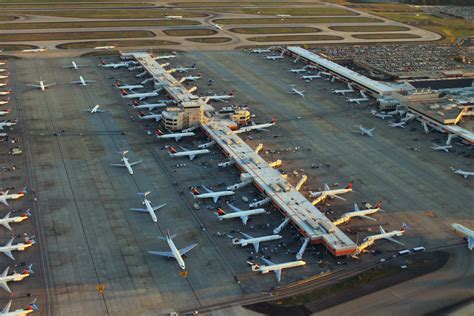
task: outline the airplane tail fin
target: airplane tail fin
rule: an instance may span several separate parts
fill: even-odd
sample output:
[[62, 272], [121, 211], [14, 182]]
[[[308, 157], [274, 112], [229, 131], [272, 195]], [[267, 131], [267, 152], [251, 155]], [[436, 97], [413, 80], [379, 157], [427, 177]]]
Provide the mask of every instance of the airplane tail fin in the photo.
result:
[[273, 115], [271, 122], [273, 124], [275, 124], [277, 121], [276, 117], [274, 116]]
[[374, 208], [379, 209], [381, 209], [382, 205], [382, 201], [378, 201], [374, 206]]
[[226, 214], [226, 213], [222, 208], [218, 208], [216, 213], [217, 213], [218, 216], [221, 216]]
[[106, 65], [107, 63], [103, 60], [100, 61], [101, 65]]
[[160, 129], [156, 129], [155, 132], [156, 135], [161, 136], [165, 134], [160, 130]]
[[128, 92], [126, 90], [122, 89], [121, 88], [120, 93], [124, 96], [128, 95]]
[[118, 89], [121, 85], [122, 84], [118, 81], [116, 81], [115, 85]]
[[402, 223], [402, 228], [400, 230], [404, 232], [407, 227], [408, 229], [408, 225], [406, 223]]
[[25, 309], [27, 310], [31, 310], [35, 311], [39, 310], [39, 309], [36, 304], [36, 297], [30, 304], [29, 303]]
[[135, 100], [132, 101], [132, 106], [138, 106], [139, 105], [139, 101]]
[[200, 193], [198, 189], [194, 187], [190, 189], [192, 190], [191, 191], [194, 196], [201, 194]]
[[234, 96], [235, 94], [235, 89], [232, 89], [229, 94], [229, 96]]
[[169, 152], [170, 154], [174, 154], [178, 152], [177, 151], [173, 146], [169, 146]]
[[24, 187], [19, 193], [20, 194], [26, 195], [28, 193], [27, 188], [28, 187]]
[[33, 264], [29, 264], [31, 265], [27, 265], [29, 266], [23, 270], [22, 274], [28, 274], [26, 275], [33, 274], [34, 274], [34, 272], [32, 268]]
[[347, 184], [346, 189], [351, 189], [352, 191], [353, 185], [353, 181], [351, 181]]

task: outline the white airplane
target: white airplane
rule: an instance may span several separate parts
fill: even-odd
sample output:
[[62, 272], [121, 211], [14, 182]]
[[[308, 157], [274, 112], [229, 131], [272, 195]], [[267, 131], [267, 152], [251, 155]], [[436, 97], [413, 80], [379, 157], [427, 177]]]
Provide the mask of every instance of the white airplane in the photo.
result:
[[117, 152], [121, 155], [122, 155], [121, 161], [124, 163], [120, 164], [109, 164], [112, 166], [122, 167], [126, 167], [130, 175], [133, 175], [133, 171], [132, 166], [136, 165], [142, 162], [143, 161], [139, 160], [135, 162], [130, 163], [128, 157], [127, 159], [126, 154], [128, 153], [127, 149], [126, 151], [121, 152]]
[[16, 125], [16, 119], [12, 121], [10, 120], [8, 120], [0, 121], [0, 130], [3, 130], [5, 126], [6, 127], [11, 127], [15, 125]]
[[194, 199], [203, 199], [212, 198], [215, 204], [216, 202], [217, 204], [218, 199], [223, 196], [228, 196], [236, 194], [234, 193], [236, 192], [227, 190], [223, 191], [214, 191], [210, 189], [203, 185], [200, 186], [208, 193], [200, 193], [196, 187], [191, 188], [191, 191]]
[[295, 94], [300, 96], [304, 98], [305, 96], [304, 97], [305, 90], [297, 90], [295, 87], [295, 85], [290, 85], [290, 94]]
[[220, 30], [224, 29], [223, 28], [223, 26], [216, 23], [211, 23], [213, 26]]
[[203, 77], [200, 75], [194, 75], [196, 76], [191, 75], [190, 76], [186, 76], [182, 77], [179, 81], [181, 83], [183, 83], [187, 81], [195, 81], [200, 79]]
[[135, 109], [146, 109], [149, 111], [151, 111], [157, 108], [167, 107], [169, 103], [165, 102], [154, 103], [150, 104], [145, 102], [141, 104], [138, 101], [134, 100], [131, 105]]
[[0, 83], [0, 87], [7, 86], [8, 84], [8, 82], [2, 82], [4, 83]]
[[0, 73], [3, 73], [7, 71], [8, 70], [4, 68], [0, 68]]
[[9, 99], [4, 99], [6, 100], [0, 100], [0, 105], [7, 105], [9, 103]]
[[0, 95], [8, 95], [12, 92], [10, 90], [6, 90], [4, 91], [0, 91]]
[[173, 146], [169, 146], [169, 155], [172, 157], [181, 157], [185, 156], [189, 157], [190, 160], [193, 160], [196, 156], [197, 155], [210, 153], [210, 150], [206, 149], [189, 150], [181, 146], [178, 146], [184, 151], [178, 152]]
[[171, 54], [173, 55], [164, 55], [153, 57], [155, 60], [165, 59], [166, 60], [173, 58], [176, 58], [176, 54]]
[[10, 217], [11, 212], [8, 212], [5, 217], [1, 218], [0, 221], [0, 225], [1, 225], [11, 231], [12, 229], [10, 225], [10, 223], [19, 223], [31, 217], [32, 217], [32, 215], [30, 211], [30, 209], [29, 209], [22, 214], [20, 216]]
[[0, 75], [0, 79], [8, 79], [9, 78], [9, 74], [3, 74], [5, 75]]
[[9, 114], [11, 111], [11, 109], [2, 109], [4, 110], [0, 110], [0, 116], [3, 116]]
[[136, 99], [137, 97], [140, 101], [149, 97], [151, 97], [158, 96], [161, 89], [157, 89], [153, 91], [150, 92], [138, 93], [129, 94], [127, 91], [122, 89], [121, 92], [123, 98]]
[[84, 76], [79, 76], [79, 80], [77, 81], [72, 81], [69, 83], [74, 84], [78, 84], [83, 86], [87, 86], [90, 83], [97, 82], [94, 80], [86, 80], [82, 77]]
[[354, 90], [349, 82], [348, 84], [347, 82], [347, 87], [349, 88], [345, 89], [332, 89], [332, 92], [336, 94], [340, 94], [345, 95], [346, 93], [350, 93], [354, 92]]
[[0, 246], [0, 251], [10, 258], [10, 259], [15, 260], [15, 259], [11, 252], [14, 251], [22, 251], [36, 243], [35, 240], [30, 238], [26, 237], [24, 243], [18, 243], [14, 245], [12, 244], [15, 238], [16, 237], [12, 237], [4, 246]]
[[455, 231], [460, 233], [463, 235], [464, 235], [468, 242], [468, 248], [469, 250], [473, 250], [474, 248], [474, 231], [460, 224], [454, 223], [453, 222], [452, 227]]
[[373, 214], [377, 212], [382, 210], [381, 207], [382, 202], [378, 202], [373, 208], [366, 209], [361, 211], [356, 203], [354, 203], [354, 211], [345, 213], [339, 218], [337, 220], [333, 221], [333, 224], [338, 225], [343, 224], [348, 222], [354, 217], [360, 217], [366, 219], [373, 220], [371, 221], [375, 221], [377, 220], [373, 218], [366, 215], [368, 215]]
[[[251, 215], [256, 215], [266, 213], [266, 209], [260, 208], [245, 210], [238, 208], [229, 203], [227, 203], [230, 208], [233, 212], [227, 214], [225, 211], [220, 208], [219, 207], [216, 213], [216, 214], [219, 220], [234, 218], [235, 218], [239, 217], [244, 225], [246, 225], [248, 221], [248, 217]], [[229, 191], [232, 192], [233, 194], [233, 191]]]
[[237, 134], [248, 132], [254, 130], [263, 131], [267, 131], [267, 129], [266, 128], [274, 126], [276, 123], [276, 119], [277, 118], [273, 117], [271, 122], [270, 123], [256, 124], [252, 121], [252, 125], [242, 127], [235, 131], [233, 132]]
[[108, 50], [116, 48], [116, 45], [111, 45], [109, 46], [100, 46], [94, 47], [94, 50]]
[[175, 258], [178, 263], [178, 264], [182, 270], [185, 270], [185, 263], [182, 257], [184, 255], [198, 245], [197, 244], [197, 243], [192, 244], [184, 248], [178, 250], [172, 240], [176, 235], [170, 235], [170, 233], [168, 230], [166, 237], [162, 237], [158, 236], [159, 239], [164, 240], [166, 241], [171, 251], [147, 251], [151, 254], [162, 256], [170, 258]]
[[256, 49], [251, 49], [250, 52], [253, 53], [261, 54], [262, 53], [271, 53], [271, 50], [267, 48], [268, 49], [254, 48]]
[[377, 110], [373, 110], [372, 109], [371, 114], [374, 116], [383, 120], [386, 118], [392, 118], [393, 116], [394, 115], [386, 113], [380, 112], [375, 111]]
[[84, 65], [80, 65], [76, 64], [75, 60], [74, 62], [73, 60], [71, 65], [67, 65], [63, 67], [65, 68], [69, 68], [77, 70], [81, 67], [84, 67]]
[[330, 187], [325, 183], [323, 191], [314, 192], [310, 191], [309, 192], [310, 197], [314, 198], [315, 196], [319, 202], [327, 198], [333, 199], [335, 198], [346, 201], [345, 200], [345, 199], [339, 196], [339, 195], [351, 192], [353, 191], [353, 186], [352, 182], [349, 182], [347, 186], [345, 188], [341, 189], [330, 189]]
[[455, 173], [461, 175], [466, 179], [470, 176], [474, 176], [474, 172], [466, 171], [465, 171], [461, 169], [457, 169], [453, 167], [451, 167], [451, 170]]
[[33, 53], [43, 52], [47, 50], [46, 48], [39, 48], [35, 49], [24, 49], [20, 52]]
[[274, 61], [278, 59], [282, 59], [284, 58], [283, 54], [279, 55], [269, 55], [265, 56], [265, 60], [266, 59]]
[[373, 242], [380, 239], [385, 239], [400, 245], [404, 244], [398, 241], [393, 238], [394, 237], [402, 236], [404, 234], [405, 230], [406, 224], [403, 224], [402, 228], [399, 230], [395, 230], [390, 232], [386, 232], [381, 225], [380, 228], [380, 234], [373, 235], [365, 237], [363, 241], [365, 241], [363, 242], [369, 241]]
[[2, 203], [7, 206], [9, 206], [7, 200], [15, 200], [25, 196], [27, 193], [27, 189], [26, 187], [17, 193], [9, 194], [9, 190], [4, 191], [0, 191], [0, 203]]
[[156, 137], [159, 139], [163, 139], [174, 138], [176, 142], [177, 141], [181, 140], [181, 138], [186, 137], [195, 136], [195, 133], [191, 131], [195, 129], [193, 128], [189, 128], [191, 129], [186, 129], [181, 132], [164, 134], [160, 129], [157, 129], [155, 132]]
[[268, 273], [272, 271], [274, 272], [276, 276], [277, 282], [280, 282], [281, 278], [281, 274], [283, 269], [302, 266], [306, 264], [305, 261], [300, 260], [296, 261], [288, 262], [284, 263], [276, 264], [267, 259], [263, 258], [260, 258], [268, 265], [259, 265], [255, 263], [247, 262], [251, 265], [252, 271], [258, 271], [264, 274]]
[[18, 309], [10, 312], [10, 309], [12, 304], [12, 300], [10, 300], [0, 313], [1, 316], [25, 316], [38, 310], [38, 308], [36, 304], [36, 299], [34, 299], [32, 303], [28, 304], [25, 308], [21, 309]]
[[308, 71], [307, 70], [307, 67], [301, 67], [303, 68], [299, 68], [289, 69], [289, 72], [297, 74], [304, 72]]
[[452, 148], [452, 145], [439, 145], [435, 143], [432, 143], [431, 149], [432, 148], [433, 150], [440, 151], [444, 151], [448, 153], [449, 153], [451, 148]]
[[212, 141], [202, 144], [198, 145], [198, 148], [201, 149], [205, 149], [210, 147], [216, 143], [215, 140], [212, 140]]
[[402, 122], [397, 123], [390, 121], [389, 122], [389, 126], [393, 128], [399, 127], [397, 128], [405, 128], [406, 126], [406, 122], [402, 121]]
[[157, 122], [159, 122], [161, 120], [162, 116], [161, 114], [157, 114], [152, 112], [148, 112], [148, 114], [143, 113], [145, 112], [139, 111], [138, 114], [138, 118], [142, 120], [154, 120]]
[[196, 65], [194, 62], [194, 64], [188, 67], [178, 67], [174, 68], [177, 72], [182, 73], [183, 73], [187, 72], [191, 70], [195, 70], [196, 69]]
[[121, 83], [117, 81], [115, 84], [115, 87], [121, 89], [128, 90], [132, 90], [137, 89], [144, 88], [144, 86], [140, 84], [131, 85], [127, 84], [124, 85], [120, 84]]
[[293, 15], [285, 14], [278, 14], [276, 15], [277, 17], [286, 18], [291, 17]]
[[57, 83], [45, 84], [45, 81], [41, 80], [36, 82], [38, 82], [38, 84], [27, 84], [27, 86], [33, 87], [41, 89], [42, 92], [45, 92], [46, 88], [47, 88], [56, 84]]
[[116, 69], [124, 67], [128, 67], [130, 64], [130, 62], [111, 63], [107, 63], [103, 60], [101, 60], [99, 66], [106, 68], [111, 68]]
[[282, 238], [282, 236], [277, 234], [273, 235], [264, 236], [255, 238], [245, 233], [241, 232], [240, 233], [245, 237], [244, 239], [234, 238], [232, 241], [234, 245], [240, 245], [243, 247], [248, 246], [246, 245], [252, 244], [254, 248], [256, 253], [260, 252], [259, 251], [259, 247], [261, 241], [262, 242], [277, 240]]
[[176, 16], [169, 15], [165, 16], [165, 18], [174, 19], [181, 19], [184, 17], [182, 16]]
[[157, 206], [152, 206], [151, 201], [147, 199], [147, 196], [151, 193], [149, 190], [148, 192], [142, 193], [137, 193], [141, 196], [143, 196], [143, 199], [142, 204], [145, 205], [145, 208], [130, 208], [130, 210], [141, 212], [148, 212], [152, 218], [153, 222], [157, 223], [157, 218], [155, 212], [166, 205], [166, 203], [161, 204]]
[[92, 108], [85, 109], [82, 111], [87, 112], [88, 112], [92, 114], [97, 113], [104, 113], [105, 111], [99, 109], [100, 105], [96, 105]]
[[209, 96], [201, 97], [199, 98], [202, 100], [206, 103], [207, 103], [210, 101], [223, 101], [234, 98], [235, 90], [233, 90], [228, 93], [230, 94], [224, 95], [217, 95], [217, 94]]
[[360, 91], [360, 93], [362, 97], [360, 98], [346, 98], [346, 101], [352, 103], [357, 103], [355, 104], [360, 105], [361, 102], [365, 102], [369, 101], [369, 99], [363, 91]]
[[373, 136], [373, 132], [375, 129], [375, 127], [371, 129], [365, 128], [361, 125], [357, 125], [353, 127], [356, 127], [360, 130], [352, 130], [352, 132], [357, 133], [358, 133], [363, 136], [365, 135], [371, 137]]
[[31, 264], [26, 268], [25, 268], [21, 274], [20, 274], [15, 271], [10, 275], [8, 275], [9, 269], [9, 267], [6, 268], [0, 276], [0, 287], [4, 289], [6, 291], [11, 294], [12, 292], [8, 285], [8, 282], [13, 282], [11, 281], [17, 282], [21, 281], [29, 276], [29, 275], [35, 273], [32, 269], [32, 264]]
[[311, 81], [314, 79], [316, 79], [321, 78], [321, 76], [319, 72], [317, 74], [311, 75], [304, 75], [299, 78], [306, 80]]
[[0, 66], [6, 65], [6, 62], [0, 62]]

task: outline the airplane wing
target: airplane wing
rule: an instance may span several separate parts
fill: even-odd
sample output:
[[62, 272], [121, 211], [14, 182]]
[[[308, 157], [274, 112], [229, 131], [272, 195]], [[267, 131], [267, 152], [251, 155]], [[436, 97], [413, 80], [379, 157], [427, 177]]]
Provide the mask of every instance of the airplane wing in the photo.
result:
[[400, 245], [404, 245], [404, 244], [398, 241], [393, 238], [389, 237], [386, 237], [384, 238], [390, 241]]
[[72, 84], [81, 83], [81, 81], [71, 81], [70, 83]]
[[4, 289], [6, 291], [10, 293], [12, 293], [11, 289], [8, 286], [7, 282], [5, 281], [0, 281], [0, 287]]
[[240, 209], [231, 204], [228, 204], [228, 205], [231, 209], [232, 211], [236, 212], [240, 212], [243, 210], [241, 209]]
[[179, 253], [182, 255], [184, 255], [198, 245], [196, 244], [198, 243], [193, 243], [195, 244], [192, 244], [184, 248], [180, 249], [179, 248]]
[[196, 154], [190, 154], [189, 156], [190, 160], [193, 160], [195, 158]]
[[12, 255], [11, 251], [7, 250], [3, 252], [4, 254], [10, 258], [10, 259], [15, 260], [14, 256]]
[[167, 205], [168, 204], [164, 203], [162, 204], [161, 204], [157, 206], [153, 207], [153, 211], [159, 210], [161, 208]]
[[148, 210], [143, 208], [131, 208], [129, 209], [133, 211], [144, 212], [148, 212]]
[[220, 196], [214, 196], [213, 199], [214, 203], [217, 203]]
[[174, 258], [174, 256], [172, 252], [168, 251], [148, 251], [148, 253], [155, 255], [162, 256], [170, 258]]
[[124, 167], [125, 167], [125, 164], [110, 164], [111, 166]]
[[356, 212], [360, 211], [360, 209], [357, 204], [358, 203], [354, 203], [354, 211]]
[[142, 162], [141, 160], [135, 162], [129, 163], [131, 167], [132, 166], [136, 165]]
[[328, 196], [330, 196], [332, 198], [336, 198], [341, 200], [346, 201], [346, 199], [334, 194], [335, 195], [328, 194]]
[[276, 270], [274, 270], [274, 272], [276, 276], [277, 282], [280, 282], [281, 278], [281, 276], [282, 270], [280, 269]]
[[9, 300], [9, 301], [5, 307], [3, 308], [2, 313], [2, 314], [6, 314], [9, 313], [10, 308], [12, 303], [12, 300]]
[[84, 82], [88, 83], [92, 83], [97, 81], [95, 80], [84, 80]]
[[241, 233], [244, 237], [248, 239], [252, 239], [253, 237], [248, 234], [241, 232]]
[[3, 223], [1, 223], [1, 225], [11, 231], [12, 229], [9, 224], [10, 223], [5, 222]]
[[274, 263], [269, 260], [262, 257], [261, 259], [266, 263], [266, 264], [272, 266], [270, 265], [275, 265], [275, 263]]
[[377, 221], [377, 219], [364, 215], [359, 215], [359, 217], [363, 217], [362, 218], [374, 221]]
[[182, 146], [178, 146], [184, 151], [188, 151], [190, 150]]
[[325, 191], [330, 191], [330, 187], [326, 184], [328, 183], [325, 183], [324, 188]]
[[57, 84], [55, 83], [51, 83], [49, 84], [45, 84], [44, 87], [46, 88]]
[[215, 192], [205, 186], [203, 185], [201, 185], [202, 188], [209, 193], [213, 193]]
[[468, 237], [468, 248], [469, 250], [473, 250], [474, 246], [474, 237]]
[[9, 205], [6, 199], [4, 198], [0, 198], [0, 202], [7, 206], [9, 206]]
[[245, 216], [240, 216], [241, 219], [244, 225], [246, 225], [248, 221], [248, 215], [243, 215]]

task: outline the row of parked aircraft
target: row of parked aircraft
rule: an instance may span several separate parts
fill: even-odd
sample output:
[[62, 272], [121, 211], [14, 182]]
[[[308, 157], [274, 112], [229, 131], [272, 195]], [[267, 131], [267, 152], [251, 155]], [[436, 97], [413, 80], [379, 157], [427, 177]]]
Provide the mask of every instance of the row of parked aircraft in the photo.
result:
[[[9, 97], [11, 90], [4, 90], [8, 85], [8, 81], [9, 75], [7, 67], [6, 69], [7, 64], [6, 61], [0, 61], [0, 106], [9, 105], [9, 101], [10, 101]], [[0, 130], [4, 130], [5, 127], [11, 127], [16, 125], [16, 120], [9, 120], [5, 119], [0, 121]], [[0, 108], [0, 116], [8, 116], [11, 112], [11, 108]], [[8, 133], [0, 133], [0, 137], [8, 136]]]

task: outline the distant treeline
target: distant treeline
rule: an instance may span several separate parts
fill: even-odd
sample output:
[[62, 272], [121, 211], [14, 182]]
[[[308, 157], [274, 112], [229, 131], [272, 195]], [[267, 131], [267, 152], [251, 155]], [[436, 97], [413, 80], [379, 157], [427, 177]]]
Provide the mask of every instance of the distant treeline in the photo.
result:
[[409, 4], [424, 5], [449, 5], [468, 6], [474, 6], [474, 1], [472, 0], [401, 0], [400, 2]]

